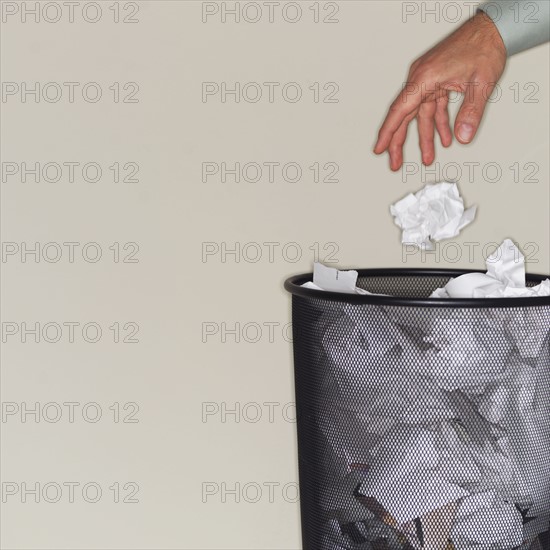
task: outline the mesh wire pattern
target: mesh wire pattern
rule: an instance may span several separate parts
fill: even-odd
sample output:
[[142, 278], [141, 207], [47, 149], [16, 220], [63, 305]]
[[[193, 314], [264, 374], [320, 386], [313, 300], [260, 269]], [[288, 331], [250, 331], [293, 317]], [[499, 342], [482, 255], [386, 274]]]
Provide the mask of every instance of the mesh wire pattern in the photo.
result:
[[[508, 307], [431, 307], [328, 301], [321, 291], [292, 297], [294, 357], [303, 548], [307, 550], [550, 550], [550, 303], [542, 298], [541, 305], [519, 306], [510, 298]], [[450, 278], [440, 273], [385, 277], [378, 272], [376, 276], [360, 275], [357, 285], [370, 291], [406, 297], [424, 298]]]

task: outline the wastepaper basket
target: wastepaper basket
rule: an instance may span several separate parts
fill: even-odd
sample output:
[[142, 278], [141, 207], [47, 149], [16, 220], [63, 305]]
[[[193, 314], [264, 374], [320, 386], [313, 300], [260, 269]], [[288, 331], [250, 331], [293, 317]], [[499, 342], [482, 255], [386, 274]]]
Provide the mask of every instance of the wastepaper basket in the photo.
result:
[[[303, 550], [396, 550], [415, 549], [444, 550], [549, 550], [550, 508], [550, 297], [465, 299], [427, 298], [435, 289], [444, 286], [449, 279], [470, 271], [407, 269], [360, 269], [357, 286], [379, 295], [346, 294], [302, 288], [301, 284], [312, 279], [312, 273], [287, 278], [285, 288], [292, 293], [292, 314]], [[528, 275], [527, 286], [539, 284], [546, 276]]]

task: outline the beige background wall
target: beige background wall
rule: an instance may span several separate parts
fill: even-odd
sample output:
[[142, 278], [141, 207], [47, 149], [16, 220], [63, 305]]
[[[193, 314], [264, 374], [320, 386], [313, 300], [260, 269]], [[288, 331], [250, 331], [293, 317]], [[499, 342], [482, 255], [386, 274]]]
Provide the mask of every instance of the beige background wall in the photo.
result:
[[[290, 331], [290, 300], [281, 286], [287, 275], [311, 270], [314, 257], [341, 268], [397, 266], [483, 267], [485, 255], [507, 236], [516, 240], [531, 258], [530, 271], [549, 273], [549, 50], [547, 45], [512, 59], [501, 83], [500, 97], [490, 107], [476, 143], [437, 151], [436, 172], [422, 173], [414, 126], [406, 148], [407, 172], [390, 173], [386, 159], [371, 154], [377, 129], [412, 60], [466, 18], [474, 3], [374, 1], [298, 2], [303, 14], [296, 23], [296, 5], [280, 0], [270, 24], [268, 6], [258, 1], [236, 22], [231, 14], [222, 22], [222, 2], [172, 1], [75, 3], [73, 14], [60, 2], [40, 2], [41, 20], [29, 13], [35, 2], [2, 2], [1, 74], [4, 90], [2, 101], [2, 333], [2, 547], [8, 549], [298, 549], [300, 544]], [[441, 247], [439, 256], [404, 255], [387, 208], [404, 194], [445, 177], [458, 178], [467, 204], [479, 204], [478, 220], [456, 240]], [[221, 178], [222, 162], [229, 170], [236, 163], [273, 163], [273, 182], [266, 164], [258, 182]], [[247, 97], [202, 95], [203, 82], [213, 91], [223, 83], [245, 87]], [[337, 168], [333, 181], [314, 183], [314, 163], [319, 163], [322, 180]], [[23, 162], [45, 172], [22, 181]], [[38, 82], [42, 96], [20, 94]], [[303, 99], [291, 103], [298, 84]], [[24, 253], [38, 244], [39, 256]], [[254, 180], [254, 164], [244, 176]], [[259, 86], [264, 95], [252, 103]]]

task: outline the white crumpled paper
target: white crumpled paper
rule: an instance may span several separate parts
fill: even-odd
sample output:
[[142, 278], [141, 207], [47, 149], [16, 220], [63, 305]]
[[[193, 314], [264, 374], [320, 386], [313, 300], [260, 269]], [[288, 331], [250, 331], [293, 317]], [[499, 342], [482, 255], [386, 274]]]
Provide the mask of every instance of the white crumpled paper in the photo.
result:
[[[329, 310], [319, 318], [319, 363], [323, 389], [316, 403], [318, 427], [340, 465], [329, 470], [340, 477], [329, 490], [322, 486], [323, 510], [340, 518], [330, 526], [331, 543], [325, 550], [354, 547], [339, 526], [348, 521], [362, 521], [362, 508], [355, 505], [355, 497], [364, 509], [365, 522], [407, 537], [414, 550], [443, 550], [446, 539], [452, 539], [455, 550], [511, 550], [547, 531], [550, 517], [550, 487], [548, 401], [550, 394], [550, 324], [539, 308], [483, 308], [472, 318], [471, 310], [445, 308], [422, 319], [416, 317], [412, 326], [403, 321], [411, 319], [386, 307], [345, 304]], [[520, 335], [534, 335], [523, 350], [516, 341]], [[520, 326], [514, 320], [525, 310], [534, 309]], [[508, 309], [516, 310], [511, 318]]]
[[499, 281], [504, 285], [516, 288], [521, 287], [525, 287], [525, 261], [523, 255], [515, 244], [509, 239], [505, 239], [501, 246], [494, 253], [488, 257], [486, 262], [487, 270], [487, 275]]
[[[454, 389], [465, 386], [471, 369], [475, 369], [477, 381], [484, 383], [498, 379], [498, 371], [488, 372], [486, 365], [500, 366], [504, 369], [506, 355], [515, 348], [523, 358], [533, 358], [538, 356], [542, 345], [549, 331], [540, 330], [539, 310], [528, 308], [506, 308], [501, 310], [489, 309], [485, 322], [462, 327], [466, 342], [456, 340], [453, 320], [440, 319], [429, 328], [425, 341], [435, 344], [435, 349], [428, 352], [427, 374], [437, 376], [445, 389]], [[498, 249], [487, 259], [487, 273], [468, 273], [452, 279], [442, 288], [438, 289], [430, 295], [434, 298], [492, 298], [537, 297], [550, 296], [550, 279], [546, 279], [538, 285], [531, 287], [526, 286], [525, 264], [524, 257], [511, 240], [506, 239]], [[498, 351], [500, 355], [495, 357], [491, 342], [498, 332], [508, 335], [509, 346], [501, 346]], [[485, 407], [493, 406], [486, 402]]]
[[[550, 296], [550, 279], [546, 279], [538, 285], [531, 287], [526, 287], [525, 261], [524, 257], [520, 251], [510, 239], [506, 239], [501, 245], [486, 261], [487, 273], [468, 273], [452, 279], [442, 288], [437, 289], [429, 296], [433, 298], [480, 298], [503, 297], [537, 297]], [[358, 272], [354, 270], [339, 270], [335, 268], [326, 266], [319, 262], [314, 262], [313, 280], [302, 284], [303, 287], [317, 290], [366, 295], [385, 295], [372, 293], [357, 286]]]
[[533, 287], [526, 287], [525, 258], [517, 247], [510, 239], [506, 239], [501, 245], [486, 261], [487, 273], [468, 273], [452, 279], [441, 289], [437, 289], [432, 293], [431, 297], [467, 298], [534, 297], [550, 296], [550, 278]]
[[457, 520], [452, 532], [452, 539], [457, 550], [476, 550], [496, 548], [509, 549], [518, 547], [523, 541], [523, 519], [521, 514], [513, 503], [507, 502], [493, 491], [473, 495], [463, 500], [458, 511]]
[[314, 262], [313, 282], [309, 281], [301, 285], [306, 288], [318, 290], [337, 292], [343, 293], [367, 295], [371, 293], [356, 286], [358, 276], [358, 272], [354, 270], [349, 270], [345, 271], [323, 265], [322, 263]]
[[[424, 339], [426, 343], [432, 344], [431, 348], [426, 351], [425, 361], [419, 363], [416, 367], [419, 373], [432, 379], [442, 388], [450, 391], [474, 385], [485, 384], [499, 378], [505, 371], [505, 362], [512, 349], [512, 342], [507, 342], [495, 349], [494, 343], [499, 334], [498, 328], [495, 323], [488, 320], [469, 322], [465, 319], [451, 317], [447, 318], [433, 318]], [[461, 327], [460, 338], [457, 336], [457, 326]], [[475, 372], [475, 379], [472, 378], [471, 372]]]
[[400, 425], [390, 431], [378, 446], [371, 451], [368, 477], [360, 486], [359, 493], [376, 500], [398, 524], [402, 525], [425, 514], [469, 495], [468, 491], [447, 480], [445, 473], [437, 470], [440, 459], [440, 455], [437, 446], [437, 433], [420, 427]]
[[456, 183], [442, 182], [435, 184], [429, 184], [415, 194], [411, 193], [390, 207], [390, 211], [396, 224], [402, 229], [402, 243], [415, 245], [430, 250], [434, 248], [432, 240], [436, 241], [456, 237], [463, 228], [474, 220], [476, 212], [475, 206], [465, 210], [463, 200], [460, 196]]

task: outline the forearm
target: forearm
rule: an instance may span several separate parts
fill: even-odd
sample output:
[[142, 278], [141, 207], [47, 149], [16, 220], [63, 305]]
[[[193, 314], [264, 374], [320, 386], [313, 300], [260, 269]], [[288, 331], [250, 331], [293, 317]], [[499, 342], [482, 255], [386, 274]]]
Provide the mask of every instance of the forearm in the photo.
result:
[[488, 15], [496, 26], [503, 40], [508, 56], [518, 53], [549, 41], [550, 37], [550, 0], [487, 0], [480, 5], [479, 9]]

